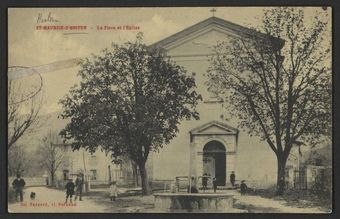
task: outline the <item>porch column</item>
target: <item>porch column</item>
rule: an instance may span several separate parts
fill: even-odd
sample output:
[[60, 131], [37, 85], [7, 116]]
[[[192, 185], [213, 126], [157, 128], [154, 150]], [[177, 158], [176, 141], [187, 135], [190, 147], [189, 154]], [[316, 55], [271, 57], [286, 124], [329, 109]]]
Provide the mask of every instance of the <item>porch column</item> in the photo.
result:
[[193, 174], [196, 178], [197, 175], [197, 171], [196, 166], [197, 159], [196, 144], [193, 142], [191, 142], [190, 145], [190, 156], [189, 169], [190, 167], [189, 172], [189, 176], [190, 178]]
[[197, 180], [198, 185], [196, 186], [202, 187], [202, 181], [201, 177], [199, 180], [197, 177], [203, 175], [203, 151], [197, 151], [197, 156], [196, 165], [197, 173], [196, 178], [197, 178], [198, 182]]
[[238, 174], [235, 170], [236, 164], [236, 153], [227, 153], [226, 156], [226, 178], [227, 184], [230, 183], [229, 177], [232, 171], [235, 171], [236, 179], [237, 180], [238, 180], [237, 178]]

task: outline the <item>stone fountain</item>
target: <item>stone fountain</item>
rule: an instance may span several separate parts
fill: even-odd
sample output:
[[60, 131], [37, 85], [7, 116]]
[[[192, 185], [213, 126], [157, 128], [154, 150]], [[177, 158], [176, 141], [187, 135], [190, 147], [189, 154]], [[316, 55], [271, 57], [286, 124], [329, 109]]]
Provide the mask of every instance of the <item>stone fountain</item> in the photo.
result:
[[233, 212], [234, 210], [233, 206], [234, 202], [233, 194], [223, 193], [158, 193], [154, 194], [155, 200], [155, 208], [162, 211], [173, 212], [182, 212], [180, 211], [189, 212]]

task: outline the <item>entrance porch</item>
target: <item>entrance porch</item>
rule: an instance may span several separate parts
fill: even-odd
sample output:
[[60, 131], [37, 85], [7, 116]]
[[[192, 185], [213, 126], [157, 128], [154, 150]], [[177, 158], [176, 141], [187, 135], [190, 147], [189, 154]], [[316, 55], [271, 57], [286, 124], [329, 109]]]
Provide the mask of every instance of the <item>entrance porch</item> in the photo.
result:
[[229, 181], [229, 176], [233, 170], [235, 172], [236, 161], [236, 157], [238, 134], [239, 133], [238, 129], [232, 127], [224, 123], [216, 121], [212, 121], [190, 131], [190, 163], [189, 176], [193, 176], [196, 178], [192, 183], [198, 187], [202, 187], [202, 176], [208, 176], [208, 187], [212, 187], [212, 179], [216, 176], [217, 186], [225, 186]]

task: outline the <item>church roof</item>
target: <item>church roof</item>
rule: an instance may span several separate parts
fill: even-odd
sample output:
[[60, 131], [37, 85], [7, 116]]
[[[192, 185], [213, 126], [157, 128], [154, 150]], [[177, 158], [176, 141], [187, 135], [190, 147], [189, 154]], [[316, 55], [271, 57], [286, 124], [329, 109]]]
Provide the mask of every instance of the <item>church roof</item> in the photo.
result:
[[238, 144], [238, 140], [239, 130], [225, 123], [213, 120], [189, 131], [190, 137], [190, 142], [192, 142], [194, 138], [194, 136], [205, 135], [231, 135], [236, 136], [236, 145]]
[[[209, 18], [191, 26], [166, 38], [155, 43], [149, 46], [152, 47], [164, 47], [169, 44], [189, 35], [206, 27], [214, 24], [226, 29], [228, 29], [240, 35], [250, 36], [257, 35], [258, 37], [263, 38], [268, 37], [268, 35], [254, 30], [237, 24], [231, 22], [223, 19], [219, 18], [213, 16]], [[270, 36], [271, 37], [278, 40], [280, 46], [281, 48], [284, 44], [284, 40], [280, 39]]]
[[[220, 129], [221, 130], [225, 131], [225, 133], [234, 134], [238, 135], [239, 131], [238, 129], [231, 126], [225, 123], [224, 123], [217, 121], [211, 121], [191, 130], [190, 133], [190, 134], [194, 135], [207, 134], [206, 132], [205, 134], [205, 130], [207, 130], [212, 127], [216, 127]], [[208, 134], [212, 134], [214, 133], [210, 133]]]

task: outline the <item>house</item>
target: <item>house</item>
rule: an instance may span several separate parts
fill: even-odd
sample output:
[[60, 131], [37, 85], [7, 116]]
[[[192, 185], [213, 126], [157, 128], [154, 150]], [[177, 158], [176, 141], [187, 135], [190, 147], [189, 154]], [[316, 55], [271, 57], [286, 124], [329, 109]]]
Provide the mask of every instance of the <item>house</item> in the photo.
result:
[[84, 173], [86, 178], [85, 179], [88, 183], [90, 189], [96, 187], [96, 186], [107, 185], [112, 181], [116, 181], [118, 185], [134, 184], [135, 180], [133, 175], [133, 171], [132, 166], [130, 161], [126, 159], [122, 159], [121, 162], [117, 163], [112, 162], [112, 160], [109, 154], [99, 149], [95, 152], [91, 154], [87, 151], [83, 149], [72, 151], [71, 147], [67, 146], [61, 145], [59, 150], [63, 150], [64, 156], [61, 164], [56, 174], [57, 182], [57, 186], [63, 186], [67, 180], [67, 179], [71, 178], [75, 179], [79, 173]]
[[332, 185], [332, 145], [329, 138], [324, 137], [311, 149], [306, 145], [298, 145], [293, 148], [288, 159], [286, 167], [286, 180], [287, 188], [304, 189], [318, 189], [331, 191]]

